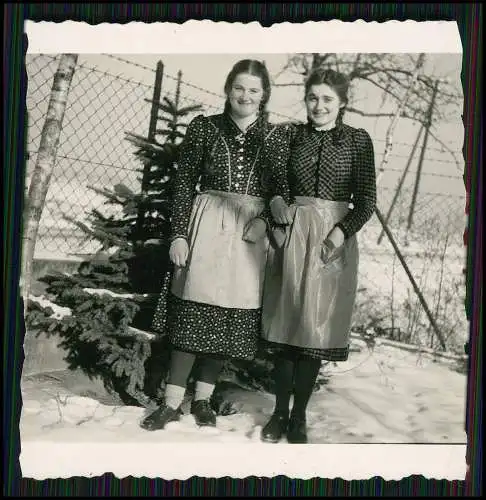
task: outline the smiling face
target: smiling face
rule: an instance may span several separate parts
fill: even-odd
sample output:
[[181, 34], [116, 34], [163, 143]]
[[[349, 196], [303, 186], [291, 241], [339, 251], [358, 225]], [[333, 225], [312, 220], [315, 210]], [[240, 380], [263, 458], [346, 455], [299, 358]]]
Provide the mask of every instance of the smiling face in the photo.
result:
[[326, 84], [322, 83], [322, 84], [311, 85], [308, 90], [305, 100], [306, 107], [308, 116], [313, 125], [320, 128], [329, 129], [334, 127], [340, 109], [346, 105], [340, 99], [338, 95], [333, 88]]
[[247, 73], [240, 73], [235, 78], [228, 92], [228, 98], [231, 108], [232, 113], [237, 117], [242, 118], [248, 117], [257, 113], [263, 96], [264, 90], [262, 84], [261, 78]]

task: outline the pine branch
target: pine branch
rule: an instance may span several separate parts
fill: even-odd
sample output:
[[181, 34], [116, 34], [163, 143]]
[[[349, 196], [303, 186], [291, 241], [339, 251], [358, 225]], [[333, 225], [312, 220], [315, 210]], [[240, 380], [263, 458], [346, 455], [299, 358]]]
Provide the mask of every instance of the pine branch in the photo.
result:
[[148, 140], [147, 138], [134, 133], [129, 132], [125, 132], [126, 140], [139, 147], [149, 151], [159, 153], [164, 152], [165, 149], [163, 145]]
[[179, 117], [187, 116], [189, 114], [193, 113], [202, 109], [202, 105], [190, 105], [192, 106], [187, 106], [179, 109], [176, 114]]
[[95, 186], [92, 186], [88, 185], [87, 188], [96, 193], [101, 195], [105, 197], [114, 204], [121, 204], [124, 202], [117, 195], [105, 188], [99, 188]]
[[126, 185], [119, 183], [114, 186], [114, 191], [117, 195], [122, 197], [126, 199], [136, 197], [135, 193], [126, 186]]
[[180, 138], [184, 138], [184, 134], [176, 130], [163, 130], [160, 129], [156, 131], [156, 133], [164, 136], [170, 139]]

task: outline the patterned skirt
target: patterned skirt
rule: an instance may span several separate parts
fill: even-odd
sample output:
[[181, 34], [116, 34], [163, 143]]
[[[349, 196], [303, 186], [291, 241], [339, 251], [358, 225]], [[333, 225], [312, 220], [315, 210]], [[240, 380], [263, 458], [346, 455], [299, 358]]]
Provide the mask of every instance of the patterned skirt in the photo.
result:
[[266, 261], [269, 244], [267, 237], [256, 243], [245, 242], [242, 238], [246, 224], [261, 213], [264, 207], [264, 201], [256, 197], [216, 191], [209, 191], [196, 197], [189, 224], [189, 255], [185, 268], [176, 268], [166, 275], [153, 321], [153, 330], [169, 335], [172, 346], [176, 349], [203, 355], [251, 360], [256, 354], [261, 333], [261, 309]]
[[293, 356], [298, 353], [329, 361], [344, 361], [348, 358], [350, 329], [356, 294], [359, 256], [357, 240], [355, 235], [348, 239], [338, 251], [338, 257], [325, 266], [321, 259], [321, 244], [335, 224], [343, 218], [349, 209], [347, 203], [329, 201], [316, 198], [297, 197], [296, 204], [291, 207], [294, 212], [293, 222], [287, 229], [286, 241], [281, 249], [270, 249], [267, 268], [263, 304], [263, 343], [276, 354]]

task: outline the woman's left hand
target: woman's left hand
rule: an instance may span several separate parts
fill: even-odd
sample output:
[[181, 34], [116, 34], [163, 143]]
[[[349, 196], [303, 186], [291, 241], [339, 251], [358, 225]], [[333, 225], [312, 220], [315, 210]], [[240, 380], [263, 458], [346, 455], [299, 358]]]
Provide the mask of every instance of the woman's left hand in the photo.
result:
[[325, 240], [327, 240], [331, 241], [334, 245], [335, 248], [338, 249], [343, 245], [345, 240], [345, 236], [342, 230], [338, 227], [334, 227], [329, 233]]
[[342, 231], [338, 228], [333, 228], [329, 233], [325, 240], [323, 241], [321, 251], [321, 258], [324, 264], [331, 262], [335, 257], [339, 248], [344, 244], [345, 237]]

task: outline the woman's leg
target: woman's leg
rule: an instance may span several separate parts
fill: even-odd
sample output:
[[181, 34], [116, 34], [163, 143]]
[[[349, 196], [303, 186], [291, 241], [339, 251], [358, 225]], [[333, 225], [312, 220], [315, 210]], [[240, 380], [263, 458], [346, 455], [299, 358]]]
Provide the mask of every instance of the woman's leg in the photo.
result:
[[292, 393], [294, 380], [295, 366], [294, 360], [292, 358], [278, 357], [275, 361], [274, 369], [275, 391], [276, 400], [274, 412], [281, 415], [288, 417], [290, 400]]
[[263, 427], [261, 437], [263, 441], [272, 442], [278, 442], [286, 430], [289, 417], [289, 405], [293, 387], [294, 373], [295, 368], [293, 358], [279, 357], [275, 358], [274, 367], [274, 373], [275, 393], [276, 399], [274, 412], [268, 423]]
[[171, 359], [168, 379], [165, 390], [165, 401], [166, 405], [174, 409], [178, 409], [182, 403], [186, 389], [187, 381], [193, 367], [196, 357], [194, 354], [176, 350], [171, 353]]
[[295, 365], [294, 392], [293, 390], [294, 398], [293, 407], [291, 412], [287, 436], [288, 441], [294, 443], [303, 443], [307, 442], [306, 418], [306, 412], [309, 401], [312, 395], [321, 365], [321, 360], [304, 355], [300, 355], [296, 360]]
[[210, 400], [214, 391], [215, 385], [223, 367], [224, 361], [219, 359], [204, 357], [199, 360], [199, 375], [195, 385], [195, 391], [193, 401], [191, 405], [191, 412], [194, 416], [197, 424], [201, 426], [216, 426], [216, 414], [211, 407]]
[[196, 355], [176, 350], [171, 353], [169, 376], [166, 386], [164, 397], [164, 403], [144, 420], [141, 425], [144, 429], [151, 430], [163, 429], [168, 422], [178, 420], [180, 413], [180, 407], [183, 401], [186, 388], [187, 380], [192, 369]]

